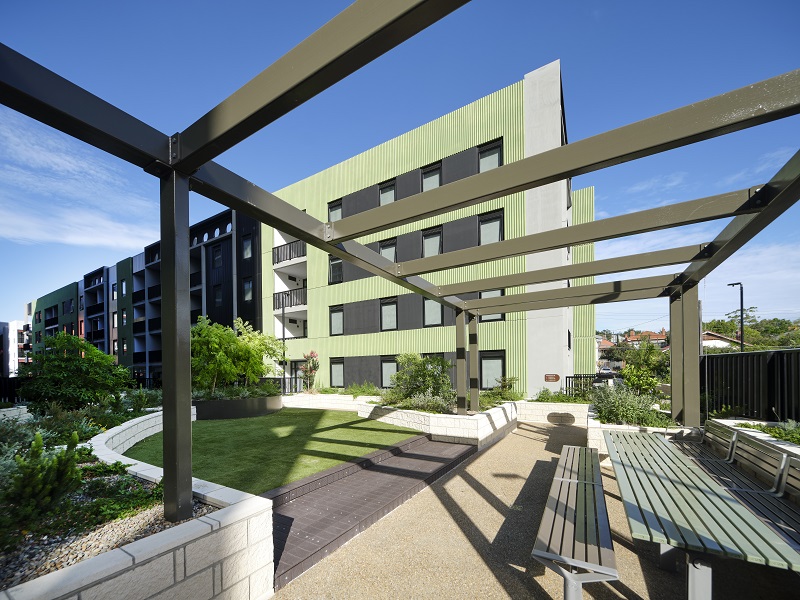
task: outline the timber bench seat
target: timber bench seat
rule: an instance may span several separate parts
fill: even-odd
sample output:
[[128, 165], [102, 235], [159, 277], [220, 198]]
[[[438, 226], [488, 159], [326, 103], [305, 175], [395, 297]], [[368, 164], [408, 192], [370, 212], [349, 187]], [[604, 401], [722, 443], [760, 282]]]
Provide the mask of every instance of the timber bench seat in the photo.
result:
[[566, 600], [578, 600], [582, 598], [582, 583], [618, 579], [610, 527], [603, 490], [598, 454], [596, 449], [574, 446], [564, 446], [562, 450], [532, 553], [532, 557], [564, 578], [564, 596]]

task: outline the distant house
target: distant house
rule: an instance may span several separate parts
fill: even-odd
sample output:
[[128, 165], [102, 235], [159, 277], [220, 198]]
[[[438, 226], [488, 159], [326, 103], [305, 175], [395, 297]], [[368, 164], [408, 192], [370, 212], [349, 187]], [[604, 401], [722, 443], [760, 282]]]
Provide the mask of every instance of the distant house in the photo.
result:
[[[737, 339], [731, 338], [715, 332], [709, 331], [704, 331], [702, 334], [702, 346], [705, 348], [719, 348], [738, 347], [741, 342]], [[745, 346], [751, 346], [751, 344], [744, 343]]]
[[630, 330], [628, 334], [624, 338], [626, 342], [637, 348], [638, 348], [642, 340], [646, 338], [653, 344], [661, 348], [667, 345], [667, 332], [663, 327], [660, 333], [649, 331], [644, 331], [638, 334], [635, 333], [634, 330]]

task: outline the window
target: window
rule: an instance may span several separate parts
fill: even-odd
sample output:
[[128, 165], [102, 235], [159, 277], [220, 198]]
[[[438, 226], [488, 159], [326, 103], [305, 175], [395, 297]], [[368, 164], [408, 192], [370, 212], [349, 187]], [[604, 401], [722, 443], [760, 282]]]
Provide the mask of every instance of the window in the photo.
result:
[[343, 268], [342, 259], [337, 257], [329, 256], [329, 284], [335, 284], [343, 282]]
[[441, 165], [438, 164], [422, 170], [422, 191], [424, 192], [441, 186]]
[[[504, 296], [504, 290], [492, 290], [480, 292], [480, 299], [488, 298], [492, 298]], [[482, 322], [487, 321], [500, 321], [504, 320], [504, 314], [489, 314], [481, 316], [479, 320]]]
[[222, 307], [223, 303], [222, 285], [216, 285], [213, 287], [214, 303], [214, 307]]
[[116, 340], [113, 340], [112, 353], [113, 355], [117, 355], [118, 353], [118, 340], [114, 339]]
[[567, 338], [568, 350], [571, 350], [572, 346], [572, 338], [571, 331], [569, 330], [567, 330]]
[[442, 253], [442, 231], [441, 226], [437, 228], [428, 230], [422, 232], [422, 258], [437, 255]]
[[498, 167], [502, 165], [502, 147], [500, 142], [498, 141], [479, 148], [479, 172], [481, 173]]
[[126, 284], [126, 280], [122, 278], [121, 283], [121, 294], [122, 298], [125, 298], [127, 294]]
[[243, 302], [251, 302], [253, 299], [253, 278], [245, 278], [243, 281]]
[[344, 367], [343, 358], [330, 358], [330, 386], [340, 388], [344, 387]]
[[40, 331], [36, 331], [35, 334], [35, 343], [41, 343], [42, 339], [42, 332]]
[[426, 298], [424, 300], [424, 319], [423, 323], [425, 327], [442, 325], [443, 319], [443, 306], [433, 300]]
[[481, 389], [490, 389], [498, 385], [498, 380], [505, 376], [505, 351], [501, 350], [497, 351], [488, 351], [480, 352], [480, 375]]
[[217, 245], [212, 248], [212, 268], [222, 268], [222, 250], [220, 245]]
[[392, 262], [397, 262], [396, 249], [396, 238], [391, 239], [380, 242], [379, 247], [379, 251], [382, 257], [386, 258]]
[[122, 326], [126, 326], [127, 322], [127, 313], [126, 309], [122, 309], [121, 314], [121, 316]]
[[85, 310], [84, 309], [84, 296], [82, 295], [80, 295], [79, 300], [79, 311]]
[[328, 203], [328, 222], [334, 222], [342, 219], [342, 199]]
[[245, 235], [242, 240], [242, 258], [247, 259], [252, 258], [252, 237], [249, 235]]
[[42, 318], [41, 311], [36, 311], [34, 320], [36, 324], [40, 324], [42, 320]]
[[381, 387], [384, 388], [394, 387], [391, 381], [391, 377], [397, 373], [397, 363], [395, 357], [381, 357]]
[[396, 330], [397, 328], [397, 297], [380, 299], [380, 306], [381, 310], [380, 319], [380, 325], [381, 331]]
[[112, 301], [117, 300], [117, 284], [113, 282], [112, 286], [111, 295], [111, 299]]
[[84, 334], [84, 322], [83, 320], [79, 320], [78, 325], [78, 334], [79, 336], [83, 336]]
[[382, 206], [389, 204], [395, 201], [395, 184], [392, 180], [392, 182], [382, 185], [379, 189], [379, 205]]
[[122, 354], [123, 356], [127, 355], [127, 343], [126, 338], [122, 338]]
[[330, 306], [330, 312], [329, 323], [330, 331], [329, 335], [334, 336], [343, 334], [343, 306], [339, 305], [340, 306]]
[[112, 316], [112, 328], [116, 329], [118, 326], [118, 313], [113, 311]]
[[503, 240], [503, 215], [501, 211], [479, 216], [479, 245], [484, 245], [501, 241]]

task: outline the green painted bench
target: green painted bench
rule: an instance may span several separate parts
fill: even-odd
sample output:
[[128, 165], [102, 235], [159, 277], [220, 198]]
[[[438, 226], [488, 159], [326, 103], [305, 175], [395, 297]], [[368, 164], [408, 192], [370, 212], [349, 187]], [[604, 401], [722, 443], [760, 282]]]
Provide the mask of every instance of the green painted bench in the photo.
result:
[[531, 556], [564, 578], [564, 599], [569, 600], [581, 600], [583, 583], [618, 579], [610, 527], [603, 489], [598, 454], [595, 449], [575, 446], [563, 446]]

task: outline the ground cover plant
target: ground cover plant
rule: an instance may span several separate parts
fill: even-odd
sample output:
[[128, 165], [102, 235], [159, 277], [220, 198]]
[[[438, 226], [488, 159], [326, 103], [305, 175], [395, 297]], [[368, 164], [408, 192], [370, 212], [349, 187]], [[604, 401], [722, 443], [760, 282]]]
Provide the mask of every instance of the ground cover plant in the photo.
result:
[[479, 397], [480, 407], [481, 411], [485, 411], [506, 402], [520, 401], [524, 399], [524, 394], [514, 389], [518, 381], [518, 377], [503, 377], [496, 380], [498, 385], [489, 390], [484, 390], [480, 392]]
[[678, 425], [671, 417], [651, 407], [660, 400], [657, 396], [636, 393], [625, 385], [615, 385], [613, 386], [602, 386], [594, 389], [591, 394], [593, 404], [598, 418], [602, 423], [625, 424], [652, 427], [665, 427]]
[[545, 388], [540, 391], [532, 401], [537, 402], [566, 403], [592, 403], [591, 389], [579, 394], [571, 395], [562, 390], [555, 392]]
[[768, 425], [757, 423], [743, 423], [737, 424], [737, 427], [758, 430], [766, 433], [777, 439], [779, 439], [800, 445], [800, 422], [791, 420], [775, 425]]
[[[255, 418], [193, 422], [193, 476], [254, 494], [259, 494], [399, 442], [421, 432], [359, 417], [351, 412], [285, 408], [276, 413]], [[127, 457], [163, 467], [162, 449], [163, 436], [160, 432], [140, 442], [125, 452]]]

